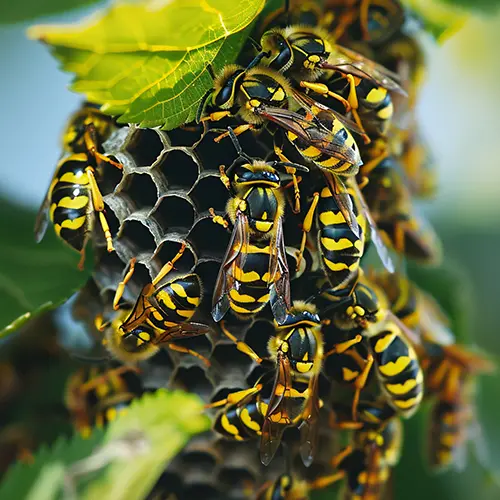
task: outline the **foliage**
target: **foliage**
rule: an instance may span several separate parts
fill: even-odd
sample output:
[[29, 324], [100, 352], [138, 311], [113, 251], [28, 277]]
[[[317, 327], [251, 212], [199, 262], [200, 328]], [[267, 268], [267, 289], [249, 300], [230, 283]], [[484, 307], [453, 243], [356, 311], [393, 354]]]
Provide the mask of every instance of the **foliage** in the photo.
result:
[[79, 498], [95, 498], [119, 500], [132, 500], [145, 497], [163, 471], [169, 460], [177, 454], [191, 436], [208, 429], [210, 420], [202, 413], [203, 405], [197, 396], [183, 393], [179, 391], [171, 392], [161, 389], [153, 393], [147, 393], [140, 399], [134, 401], [126, 413], [111, 423], [105, 431], [95, 429], [88, 440], [76, 435], [71, 439], [60, 438], [51, 449], [45, 447], [38, 452], [32, 465], [17, 463], [10, 469], [0, 487], [0, 498], [40, 498], [43, 491], [43, 500], [53, 500], [59, 497], [64, 481], [78, 487]]
[[5, 1], [0, 3], [0, 24], [7, 24], [20, 22], [34, 19], [38, 17], [60, 13], [69, 11], [69, 10], [92, 5], [100, 0], [72, 0], [68, 2], [68, 0], [19, 0], [17, 1]]
[[177, 0], [161, 4], [153, 0], [148, 0], [141, 3], [117, 3], [104, 12], [76, 26], [40, 26], [30, 29], [29, 35], [50, 45], [55, 56], [61, 61], [63, 69], [76, 75], [71, 89], [84, 94], [89, 100], [103, 105], [103, 111], [113, 115], [121, 115], [119, 121], [125, 123], [137, 123], [145, 127], [161, 126], [169, 130], [194, 119], [199, 102], [212, 85], [212, 78], [207, 67], [210, 64], [216, 74], [226, 65], [234, 62], [248, 35], [250, 26], [264, 6], [265, 0], [247, 0], [244, 4], [227, 0]]
[[39, 245], [35, 243], [32, 231], [36, 215], [31, 211], [0, 199], [0, 211], [10, 216], [0, 218], [0, 233], [4, 235], [0, 251], [0, 289], [2, 293], [2, 306], [0, 314], [0, 326], [9, 325], [0, 330], [0, 338], [9, 335], [34, 316], [53, 308], [66, 299], [85, 282], [88, 273], [77, 270], [77, 265], [79, 258], [78, 254], [67, 247], [56, 237], [50, 227], [43, 242]]

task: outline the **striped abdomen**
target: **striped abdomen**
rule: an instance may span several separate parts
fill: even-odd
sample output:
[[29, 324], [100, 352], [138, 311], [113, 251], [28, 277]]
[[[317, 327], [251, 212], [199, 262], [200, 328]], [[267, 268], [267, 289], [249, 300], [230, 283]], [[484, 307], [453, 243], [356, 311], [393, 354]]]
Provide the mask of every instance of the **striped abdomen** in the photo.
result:
[[372, 355], [373, 355], [378, 377], [382, 386], [388, 397], [388, 401], [403, 417], [409, 417], [416, 411], [422, 399], [423, 393], [423, 374], [415, 350], [404, 337], [398, 325], [388, 320], [380, 332], [368, 337], [368, 341]]
[[88, 176], [85, 170], [88, 165], [88, 159], [86, 153], [79, 153], [70, 156], [61, 161], [49, 191], [50, 209], [49, 214], [57, 235], [77, 251], [81, 251], [84, 247], [91, 231], [93, 210]]
[[428, 441], [428, 457], [431, 467], [441, 470], [445, 470], [453, 466], [465, 466], [465, 450], [471, 416], [470, 408], [462, 402], [460, 399], [452, 403], [438, 400], [434, 403], [430, 417], [430, 421]]
[[359, 224], [360, 236], [358, 237], [353, 233], [340, 209], [336, 200], [328, 187], [324, 187], [321, 192], [317, 210], [319, 231], [318, 236], [323, 266], [333, 289], [347, 282], [358, 272], [360, 259], [363, 255], [365, 239], [365, 219], [357, 210], [354, 198], [350, 195], [354, 213]]
[[229, 291], [230, 308], [238, 315], [252, 315], [263, 309], [269, 300], [270, 296], [269, 290], [272, 280], [269, 272], [270, 254], [271, 250], [270, 243], [270, 239], [265, 241], [256, 241], [249, 244], [247, 248], [247, 254], [242, 267], [239, 267], [236, 262], [232, 265], [231, 274], [238, 284]]
[[370, 84], [371, 90], [360, 89], [361, 85], [357, 87], [360, 91], [358, 97], [359, 109], [359, 113], [361, 120], [366, 132], [370, 135], [376, 136], [381, 135], [386, 135], [392, 119], [394, 109], [392, 99], [387, 89], [380, 87], [374, 87]]
[[190, 274], [185, 276], [179, 277], [161, 286], [153, 295], [155, 308], [147, 319], [155, 328], [162, 330], [170, 326], [174, 326], [187, 321], [191, 319], [201, 301], [201, 297], [202, 293], [200, 280], [196, 274]]
[[312, 122], [306, 132], [313, 138], [325, 142], [336, 142], [343, 145], [346, 150], [351, 150], [358, 159], [354, 164], [342, 159], [324, 153], [307, 141], [290, 132], [286, 134], [288, 139], [296, 148], [299, 153], [307, 160], [312, 162], [318, 167], [341, 176], [352, 176], [358, 173], [361, 162], [359, 150], [354, 138], [342, 123], [331, 115], [326, 113], [318, 108], [313, 107], [312, 111], [320, 122], [330, 133], [327, 135], [318, 127], [316, 123]]
[[229, 439], [233, 439], [239, 441], [254, 439], [262, 435], [262, 427], [264, 423], [264, 417], [267, 410], [267, 405], [258, 398], [242, 406], [237, 404], [233, 405], [219, 413], [216, 418], [214, 424], [214, 430]]

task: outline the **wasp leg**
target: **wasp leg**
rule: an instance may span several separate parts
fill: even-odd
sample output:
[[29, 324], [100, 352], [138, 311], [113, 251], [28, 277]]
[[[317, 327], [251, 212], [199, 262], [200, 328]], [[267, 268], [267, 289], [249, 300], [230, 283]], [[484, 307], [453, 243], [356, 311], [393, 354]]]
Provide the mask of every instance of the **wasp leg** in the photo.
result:
[[[321, 489], [326, 487], [337, 482], [345, 477], [345, 471], [339, 471], [331, 475], [321, 477], [308, 484], [311, 489]], [[351, 454], [353, 450], [351, 446], [347, 446], [334, 457], [331, 462], [333, 468], [337, 468], [340, 463], [349, 455]]]
[[369, 23], [369, 9], [371, 0], [362, 0], [359, 8], [360, 14], [359, 14], [363, 40], [369, 40], [369, 31], [368, 27]]
[[96, 181], [94, 174], [94, 169], [88, 165], [85, 170], [89, 181], [89, 185], [92, 197], [92, 201], [93, 207], [95, 211], [99, 212], [99, 220], [105, 236], [107, 244], [107, 251], [110, 252], [114, 251], [114, 249], [110, 229], [108, 224], [103, 213], [104, 209], [104, 203], [102, 195]]
[[350, 111], [352, 107], [349, 101], [340, 95], [330, 90], [327, 85], [321, 83], [301, 81], [299, 86], [309, 89], [315, 93], [325, 96], [331, 97], [339, 101], [344, 105], [346, 113]]
[[216, 214], [213, 208], [209, 208], [209, 212], [211, 216], [213, 222], [220, 225], [226, 229], [230, 226], [227, 220], [222, 216]]
[[85, 257], [85, 247], [81, 249], [80, 255], [80, 259], [78, 265], [78, 269], [82, 271], [84, 269]]
[[152, 280], [153, 289], [154, 291], [154, 287], [174, 269], [174, 265], [182, 256], [187, 245], [183, 242], [178, 252], [171, 261], [167, 262], [162, 268], [156, 277]]
[[102, 314], [98, 314], [95, 318], [94, 323], [95, 328], [99, 331], [102, 332], [110, 325], [110, 321], [104, 321], [104, 318]]
[[324, 354], [323, 359], [333, 354], [342, 354], [353, 346], [360, 343], [363, 338], [359, 333], [354, 338], [347, 341], [341, 342], [336, 344], [332, 349], [328, 351]]
[[226, 111], [220, 111], [214, 112], [202, 118], [201, 118], [200, 122], [205, 122], [209, 121], [214, 122], [219, 121], [227, 117], [229, 117], [233, 116], [231, 112], [228, 110], [224, 110]]
[[205, 406], [206, 409], [214, 408], [227, 405], [228, 404], [234, 404], [238, 403], [250, 395], [258, 393], [262, 390], [262, 384], [257, 384], [256, 386], [243, 390], [230, 393], [226, 398], [206, 405]]
[[227, 175], [226, 174], [224, 165], [220, 165], [219, 167], [220, 177], [221, 182], [222, 182], [228, 191], [231, 191], [231, 188], [230, 181]]
[[223, 334], [231, 340], [235, 344], [237, 349], [245, 354], [251, 358], [251, 359], [260, 364], [263, 360], [255, 352], [249, 345], [244, 342], [240, 341], [233, 335], [229, 331], [225, 326], [224, 322], [222, 320], [219, 325]]
[[[285, 165], [285, 169], [288, 174], [292, 176], [292, 180], [294, 188], [295, 205], [293, 208], [293, 213], [300, 213], [300, 193], [299, 184], [296, 173], [297, 172], [296, 168], [292, 167], [288, 165]], [[274, 149], [275, 154], [277, 155], [281, 162], [286, 163], [292, 163], [284, 154], [282, 150], [279, 146], [275, 144]]]
[[126, 365], [109, 370], [103, 374], [97, 377], [93, 378], [87, 382], [81, 385], [77, 389], [79, 393], [84, 394], [90, 390], [95, 388], [104, 382], [112, 376], [118, 376], [124, 373], [132, 371], [136, 373], [140, 373], [140, 369], [134, 366], [130, 365]]
[[364, 425], [362, 422], [344, 421], [337, 421], [335, 417], [335, 412], [331, 411], [328, 418], [328, 426], [333, 429], [348, 430], [357, 430], [361, 429]]
[[358, 113], [359, 104], [356, 91], [356, 86], [355, 81], [353, 76], [349, 74], [346, 74], [346, 77], [349, 83], [350, 90], [348, 100], [351, 106], [351, 111], [355, 122], [361, 130], [363, 139], [366, 144], [370, 144], [371, 140], [365, 131]]
[[116, 162], [105, 155], [97, 151], [97, 140], [96, 133], [94, 125], [90, 123], [86, 125], [86, 128], [84, 136], [85, 145], [90, 155], [92, 155], [96, 160], [108, 163], [121, 170], [123, 169], [123, 164]]
[[174, 351], [182, 353], [189, 354], [199, 359], [208, 367], [212, 366], [211, 365], [210, 361], [204, 356], [193, 350], [177, 344], [172, 343], [168, 343], [167, 342], [166, 347]]
[[369, 374], [373, 365], [374, 360], [372, 355], [367, 355], [366, 363], [362, 371], [356, 379], [354, 385], [355, 389], [355, 393], [353, 398], [352, 409], [352, 419], [355, 423], [357, 420], [358, 407], [361, 391], [366, 385]]
[[306, 244], [307, 236], [311, 230], [313, 225], [314, 220], [314, 216], [319, 200], [319, 193], [313, 193], [313, 199], [310, 207], [304, 219], [302, 226], [302, 237], [298, 255], [297, 260], [296, 270], [299, 270]]
[[134, 256], [129, 262], [129, 268], [122, 281], [118, 285], [113, 301], [113, 309], [118, 311], [119, 307], [119, 302], [123, 295], [125, 287], [132, 277], [134, 273], [135, 269], [136, 259]]
[[368, 177], [371, 172], [385, 159], [389, 156], [389, 152], [386, 147], [382, 152], [374, 158], [364, 163], [361, 167], [361, 172], [364, 177]]
[[[255, 125], [251, 124], [243, 124], [236, 127], [236, 128], [231, 131], [233, 131], [235, 136], [241, 135], [243, 133], [249, 130], [253, 130], [256, 128]], [[214, 138], [214, 142], [219, 142], [223, 139], [229, 136], [230, 134], [229, 132], [225, 132]]]

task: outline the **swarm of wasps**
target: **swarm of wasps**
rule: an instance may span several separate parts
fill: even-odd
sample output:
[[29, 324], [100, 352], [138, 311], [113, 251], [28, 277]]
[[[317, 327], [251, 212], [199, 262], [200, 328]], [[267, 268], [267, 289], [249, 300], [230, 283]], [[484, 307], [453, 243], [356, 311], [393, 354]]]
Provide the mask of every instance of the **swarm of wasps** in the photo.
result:
[[[494, 369], [489, 360], [456, 343], [447, 318], [434, 299], [405, 276], [404, 258], [435, 266], [442, 259], [438, 236], [419, 214], [412, 199], [434, 197], [437, 184], [428, 151], [420, 135], [414, 114], [423, 75], [422, 51], [416, 38], [408, 30], [408, 14], [396, 0], [329, 0], [323, 6], [307, 1], [288, 3], [259, 22], [256, 35], [235, 65], [229, 65], [214, 77], [214, 84], [199, 105], [196, 124], [186, 124], [185, 133], [195, 128], [208, 138], [213, 156], [234, 148], [235, 161], [219, 167], [218, 175], [229, 197], [224, 211], [209, 208], [207, 216], [230, 237], [215, 280], [205, 280], [196, 272], [176, 273], [193, 241], [179, 239], [177, 251], [140, 290], [133, 301], [125, 298], [135, 277], [139, 255], [129, 258], [111, 301], [93, 320], [103, 344], [118, 366], [81, 369], [68, 382], [66, 404], [76, 427], [85, 434], [113, 419], [143, 390], [139, 367], [164, 349], [193, 357], [204, 369], [221, 376], [223, 363], [188, 346], [184, 339], [208, 336], [233, 347], [260, 368], [251, 384], [207, 396], [207, 409], [213, 416], [213, 434], [229, 442], [254, 441], [261, 461], [267, 467], [281, 448], [285, 458], [282, 473], [239, 494], [258, 499], [307, 499], [311, 491], [344, 480], [344, 498], [380, 498], [403, 449], [402, 420], [414, 415], [424, 398], [431, 400], [428, 460], [437, 470], [462, 465], [466, 444], [476, 426], [473, 385], [477, 375]], [[119, 125], [88, 103], [72, 119], [64, 136], [65, 155], [59, 164], [36, 224], [36, 237], [41, 240], [50, 220], [59, 236], [83, 256], [88, 241], [103, 240], [108, 253], [114, 253], [116, 236], [110, 227], [101, 189], [108, 169], [123, 171], [125, 166], [102, 147]], [[251, 324], [258, 318], [274, 325], [263, 353], [240, 334], [241, 326]], [[341, 450], [323, 450], [317, 434], [327, 431], [349, 437]], [[315, 463], [319, 454], [328, 456], [330, 471], [310, 477], [297, 463], [297, 456], [306, 468]], [[379, 264], [369, 266], [363, 261], [373, 246]], [[152, 499], [173, 492], [156, 488]], [[252, 149], [241, 144], [250, 134]]]

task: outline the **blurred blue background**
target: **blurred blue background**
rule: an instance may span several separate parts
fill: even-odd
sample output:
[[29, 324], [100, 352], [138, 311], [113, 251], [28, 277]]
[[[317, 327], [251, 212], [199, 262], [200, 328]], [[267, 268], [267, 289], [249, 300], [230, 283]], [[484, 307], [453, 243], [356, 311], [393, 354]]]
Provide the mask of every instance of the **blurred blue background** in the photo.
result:
[[[500, 58], [497, 53], [500, 42], [500, 16], [489, 15], [484, 17], [471, 17], [460, 31], [438, 48], [431, 40], [425, 40], [428, 56], [428, 77], [422, 92], [418, 112], [424, 133], [430, 144], [439, 169], [439, 197], [434, 201], [425, 203], [424, 210], [436, 226], [444, 242], [446, 263], [455, 267], [466, 276], [471, 285], [470, 338], [500, 360], [500, 331], [497, 313], [500, 309], [500, 268], [498, 256], [500, 244]], [[2, 72], [0, 83], [0, 134], [2, 149], [0, 196], [36, 210], [41, 202], [58, 159], [60, 134], [69, 113], [78, 107], [81, 97], [68, 91], [69, 76], [59, 71], [47, 48], [26, 38], [25, 31], [29, 24], [0, 26], [0, 65]], [[483, 425], [490, 456], [488, 472], [473, 458], [465, 475], [452, 473], [435, 478], [428, 478], [422, 455], [414, 450], [422, 450], [425, 429], [422, 417], [409, 422], [405, 454], [396, 474], [395, 498], [420, 499], [424, 497], [459, 500], [500, 499], [500, 429], [500, 387], [497, 376], [483, 381], [479, 397], [480, 419]], [[84, 9], [65, 17], [57, 16], [42, 21], [67, 20], [80, 17], [90, 10]], [[1, 218], [8, 218], [10, 214], [2, 213]]]

